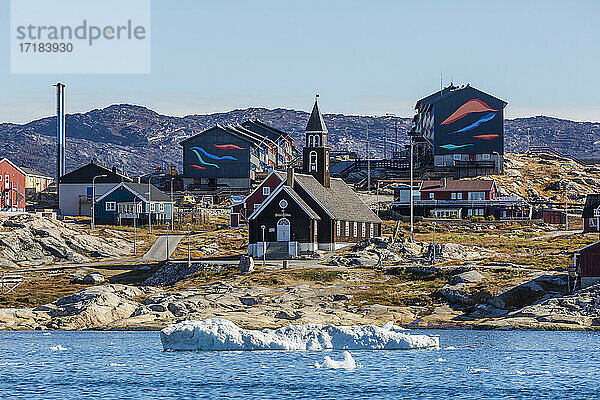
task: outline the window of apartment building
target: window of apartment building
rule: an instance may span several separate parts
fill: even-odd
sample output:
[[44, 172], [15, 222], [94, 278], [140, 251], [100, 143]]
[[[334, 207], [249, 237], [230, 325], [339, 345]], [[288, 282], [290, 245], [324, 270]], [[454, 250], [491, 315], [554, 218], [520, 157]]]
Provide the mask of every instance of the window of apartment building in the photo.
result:
[[460, 200], [463, 198], [463, 194], [462, 192], [458, 192], [456, 195], [456, 197], [459, 201]]
[[485, 192], [469, 192], [468, 195], [468, 200], [485, 200]]
[[160, 212], [164, 212], [165, 208], [165, 204], [164, 203], [160, 203], [159, 206], [159, 210]]
[[456, 197], [457, 193], [453, 192], [451, 194], [451, 198], [452, 200], [456, 200], [457, 196]]
[[340, 236], [341, 234], [341, 221], [336, 221], [336, 232], [337, 236]]
[[370, 236], [371, 238], [374, 237], [374, 224], [372, 223], [370, 223]]
[[458, 154], [454, 154], [453, 157], [453, 159], [459, 161], [457, 160], [461, 160], [462, 156], [463, 155]]
[[105, 204], [105, 210], [108, 211], [116, 211], [116, 202], [112, 201], [107, 201]]
[[263, 187], [262, 192], [263, 195], [268, 196], [270, 193], [270, 187]]
[[361, 233], [363, 238], [366, 237], [366, 223], [363, 222], [362, 225]]
[[482, 159], [485, 160], [489, 160], [490, 158], [490, 154], [482, 154]]
[[151, 203], [150, 206], [150, 210], [151, 212], [155, 212], [156, 210], [156, 203]]
[[354, 222], [353, 225], [353, 233], [354, 237], [357, 237], [358, 235], [358, 226], [357, 222]]
[[350, 235], [349, 230], [349, 226], [350, 222], [348, 221], [346, 221], [345, 224], [345, 236], [349, 236]]
[[434, 193], [432, 192], [430, 193], [429, 194], [429, 199], [434, 199]]

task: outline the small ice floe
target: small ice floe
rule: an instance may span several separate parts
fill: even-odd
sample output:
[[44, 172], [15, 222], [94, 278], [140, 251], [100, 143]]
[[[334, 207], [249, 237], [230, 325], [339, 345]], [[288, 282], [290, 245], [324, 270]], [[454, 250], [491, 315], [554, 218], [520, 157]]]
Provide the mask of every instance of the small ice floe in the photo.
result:
[[438, 362], [447, 362], [447, 360], [443, 358], [439, 358], [435, 360]]
[[325, 349], [354, 350], [364, 349], [375, 350], [391, 350], [425, 348], [439, 349], [439, 338], [422, 335], [407, 334], [404, 329], [388, 323], [381, 327], [373, 325], [355, 326], [343, 326], [312, 324], [306, 325], [292, 325], [273, 330], [272, 329], [256, 330], [241, 329], [232, 322], [224, 319], [215, 318], [202, 321], [184, 321], [164, 328], [161, 332], [161, 339], [164, 350], [236, 351], [241, 350], [321, 350]]
[[456, 350], [456, 347], [452, 346], [449, 346], [444, 349], [448, 350]]
[[44, 336], [49, 336], [52, 334], [49, 332], [45, 332], [41, 334]]
[[488, 373], [490, 372], [490, 370], [483, 368], [470, 368], [466, 371], [471, 374]]
[[113, 367], [124, 367], [128, 366], [126, 364], [116, 363], [109, 363], [108, 366]]
[[328, 356], [324, 356], [324, 360], [320, 365], [317, 361], [315, 364], [315, 368], [334, 369], [341, 369], [352, 370], [357, 368], [357, 364], [352, 356], [347, 350], [343, 352], [344, 359], [341, 361], [337, 361]]
[[64, 351], [69, 350], [68, 348], [64, 347], [60, 344], [56, 346], [53, 346], [49, 349], [52, 351]]

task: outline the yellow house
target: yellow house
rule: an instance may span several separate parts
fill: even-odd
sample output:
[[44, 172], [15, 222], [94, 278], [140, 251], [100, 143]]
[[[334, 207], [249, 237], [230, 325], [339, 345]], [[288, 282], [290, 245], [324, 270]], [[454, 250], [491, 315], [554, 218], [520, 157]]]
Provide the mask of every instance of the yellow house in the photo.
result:
[[25, 176], [25, 187], [26, 195], [30, 195], [44, 190], [53, 182], [53, 178], [45, 173], [40, 172], [28, 167], [22, 166], [19, 168], [24, 172]]

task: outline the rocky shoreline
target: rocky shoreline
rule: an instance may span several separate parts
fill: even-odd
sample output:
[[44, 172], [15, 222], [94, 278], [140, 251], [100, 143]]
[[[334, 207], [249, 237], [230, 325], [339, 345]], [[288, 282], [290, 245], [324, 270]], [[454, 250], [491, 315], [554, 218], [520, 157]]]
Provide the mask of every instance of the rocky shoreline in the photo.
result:
[[[158, 330], [168, 325], [186, 320], [203, 320], [209, 318], [225, 318], [243, 327], [256, 329], [281, 327], [291, 324], [324, 324], [347, 325], [380, 324], [391, 321], [400, 326], [422, 329], [530, 329], [553, 330], [600, 330], [600, 285], [588, 288], [571, 295], [547, 294], [533, 304], [512, 311], [492, 306], [488, 303], [473, 305], [470, 313], [444, 305], [437, 306], [425, 313], [425, 307], [413, 306], [408, 307], [355, 304], [352, 295], [342, 293], [336, 285], [318, 288], [307, 285], [296, 285], [284, 288], [246, 287], [219, 282], [207, 286], [175, 292], [154, 287], [107, 284], [92, 286], [48, 304], [33, 308], [14, 308], [0, 309], [0, 330]], [[471, 271], [464, 274], [477, 275]]]

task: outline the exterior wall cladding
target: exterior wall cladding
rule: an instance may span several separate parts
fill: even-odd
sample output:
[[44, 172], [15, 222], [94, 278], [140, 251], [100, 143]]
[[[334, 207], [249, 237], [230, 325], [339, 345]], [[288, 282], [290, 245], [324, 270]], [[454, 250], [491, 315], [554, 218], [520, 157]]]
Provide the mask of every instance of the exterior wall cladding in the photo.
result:
[[448, 93], [441, 95], [439, 99], [432, 95], [422, 100], [420, 105], [420, 109], [433, 111], [433, 133], [432, 137], [434, 161], [435, 166], [460, 166], [460, 161], [469, 163], [471, 167], [476, 167], [474, 162], [495, 162], [495, 169], [502, 165], [504, 150], [504, 137], [503, 110], [506, 105], [504, 101], [472, 87], [468, 86], [458, 88], [454, 88]]
[[[187, 178], [224, 178], [244, 180], [250, 179], [250, 152], [252, 145], [250, 142], [231, 134], [223, 129], [217, 127], [208, 130], [202, 134], [183, 143], [184, 176]], [[221, 149], [217, 147], [223, 145], [233, 145], [226, 149]], [[217, 158], [212, 158], [204, 154], [207, 153]]]

